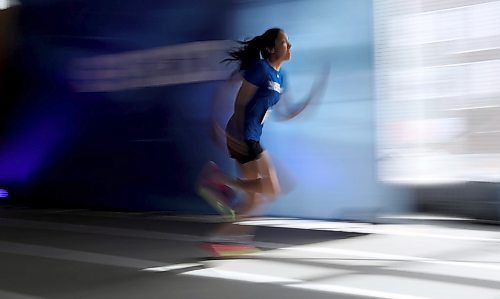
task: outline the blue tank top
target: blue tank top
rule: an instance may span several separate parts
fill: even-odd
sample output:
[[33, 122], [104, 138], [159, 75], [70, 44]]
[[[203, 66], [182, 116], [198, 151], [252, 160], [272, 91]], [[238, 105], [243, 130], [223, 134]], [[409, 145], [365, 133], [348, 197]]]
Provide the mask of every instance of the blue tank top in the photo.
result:
[[234, 137], [240, 139], [247, 139], [259, 141], [262, 134], [262, 130], [264, 123], [270, 112], [272, 107], [278, 102], [280, 96], [284, 90], [284, 74], [280, 71], [275, 70], [266, 59], [261, 59], [255, 63], [247, 70], [243, 74], [244, 79], [258, 87], [257, 91], [251, 100], [247, 104], [245, 110], [244, 123], [240, 124], [236, 123], [240, 120], [235, 119], [234, 114], [229, 121], [225, 130]]

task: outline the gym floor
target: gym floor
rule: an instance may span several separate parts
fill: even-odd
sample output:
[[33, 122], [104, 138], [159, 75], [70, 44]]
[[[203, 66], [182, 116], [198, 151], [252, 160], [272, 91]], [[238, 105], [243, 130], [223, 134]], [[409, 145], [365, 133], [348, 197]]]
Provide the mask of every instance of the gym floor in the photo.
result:
[[220, 219], [214, 216], [177, 216], [158, 213], [124, 213], [81, 210], [11, 208], [0, 208], [0, 298], [17, 299], [46, 298], [221, 298], [394, 298], [402, 299], [445, 298], [481, 298], [500, 299], [500, 233], [495, 225], [480, 225], [469, 221], [405, 220], [386, 219], [385, 223], [366, 223], [280, 218], [258, 218], [234, 225], [241, 227], [255, 227], [255, 236], [250, 243], [261, 248], [261, 252], [237, 257], [214, 259], [199, 246], [209, 233], [219, 227]]

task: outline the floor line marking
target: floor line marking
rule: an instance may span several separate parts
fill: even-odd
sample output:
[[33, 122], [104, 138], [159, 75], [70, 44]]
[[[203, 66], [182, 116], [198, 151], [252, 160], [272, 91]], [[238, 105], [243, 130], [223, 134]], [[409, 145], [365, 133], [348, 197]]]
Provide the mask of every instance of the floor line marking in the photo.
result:
[[343, 294], [350, 295], [360, 296], [373, 298], [388, 299], [430, 299], [427, 297], [423, 297], [403, 294], [388, 292], [379, 291], [364, 289], [341, 286], [335, 285], [315, 284], [311, 283], [312, 284], [293, 284], [285, 285], [288, 287], [319, 291], [323, 291]]

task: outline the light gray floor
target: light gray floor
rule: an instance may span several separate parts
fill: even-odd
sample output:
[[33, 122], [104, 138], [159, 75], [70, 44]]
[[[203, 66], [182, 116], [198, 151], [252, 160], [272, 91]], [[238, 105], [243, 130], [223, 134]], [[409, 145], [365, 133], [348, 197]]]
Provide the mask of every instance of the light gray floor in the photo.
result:
[[378, 224], [318, 221], [276, 218], [259, 219], [239, 224], [257, 228], [253, 243], [263, 247], [263, 251], [254, 255], [231, 259], [211, 260], [199, 246], [201, 240], [219, 225], [210, 217], [198, 218], [166, 216], [153, 213], [131, 214], [69, 210], [36, 210], [12, 209], [0, 209], [0, 298], [284, 298], [383, 298], [412, 299], [435, 298], [483, 298], [500, 299], [500, 233], [495, 226], [476, 225], [465, 222], [428, 222], [420, 221], [404, 224]]

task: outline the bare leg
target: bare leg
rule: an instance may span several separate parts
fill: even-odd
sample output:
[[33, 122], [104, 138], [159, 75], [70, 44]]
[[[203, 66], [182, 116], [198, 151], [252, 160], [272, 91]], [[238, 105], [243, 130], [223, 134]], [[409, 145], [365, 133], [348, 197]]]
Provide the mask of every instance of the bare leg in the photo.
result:
[[269, 196], [273, 199], [276, 199], [281, 192], [281, 188], [279, 182], [276, 170], [268, 153], [265, 150], [261, 155], [261, 156], [257, 161], [258, 166], [260, 175], [262, 179], [262, 193]]
[[[240, 220], [248, 216], [253, 212], [262, 207], [264, 203], [262, 196], [265, 195], [274, 199], [280, 193], [280, 188], [276, 172], [269, 156], [267, 152], [263, 152], [259, 158], [260, 159], [243, 164], [238, 164], [242, 176], [242, 180], [235, 180], [226, 176], [225, 180], [230, 180], [239, 181], [242, 183], [237, 187], [246, 193], [246, 197], [245, 200], [237, 210], [237, 220]], [[215, 236], [227, 235], [250, 234], [256, 229], [250, 226], [238, 226], [231, 223], [225, 223], [214, 232]]]
[[[245, 196], [244, 200], [237, 209], [236, 212], [238, 218], [245, 217], [250, 212], [254, 210], [259, 203], [261, 196], [256, 192], [242, 190], [245, 192]], [[259, 178], [259, 171], [258, 164], [256, 161], [252, 161], [244, 164], [238, 164], [242, 179], [247, 180], [255, 180]]]
[[[257, 160], [243, 164], [239, 164], [241, 169], [251, 174], [251, 177], [245, 177], [241, 179], [233, 178], [229, 176], [223, 175], [220, 178], [225, 184], [231, 187], [245, 192], [248, 194], [252, 193], [261, 194], [274, 199], [279, 195], [281, 191], [275, 168], [268, 153], [264, 151]], [[256, 178], [254, 175], [256, 167], [258, 175]]]

